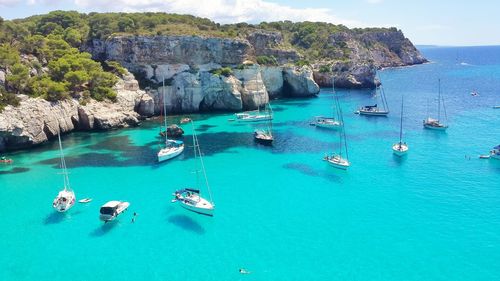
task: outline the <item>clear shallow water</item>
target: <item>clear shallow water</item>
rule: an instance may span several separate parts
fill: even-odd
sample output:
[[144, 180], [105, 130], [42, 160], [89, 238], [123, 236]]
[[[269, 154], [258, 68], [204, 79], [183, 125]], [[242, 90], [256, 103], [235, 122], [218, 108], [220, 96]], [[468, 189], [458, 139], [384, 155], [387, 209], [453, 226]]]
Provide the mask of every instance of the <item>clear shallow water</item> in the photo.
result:
[[[490, 106], [500, 104], [500, 47], [423, 49], [424, 54], [434, 63], [410, 68], [385, 70], [381, 74], [391, 110], [389, 118], [368, 118], [351, 114], [359, 105], [374, 103], [370, 91], [339, 91], [343, 107], [352, 166], [346, 173], [327, 166], [321, 159], [324, 153], [336, 148], [337, 134], [309, 126], [310, 117], [331, 112], [331, 89], [323, 89], [319, 98], [274, 101], [275, 147], [264, 147], [254, 144], [252, 137], [253, 125], [230, 123], [231, 114], [194, 116], [208, 174], [217, 208], [213, 218], [196, 215], [170, 203], [171, 194], [175, 189], [194, 184], [192, 152], [188, 149], [177, 159], [161, 165], [154, 164], [158, 140], [157, 122], [146, 122], [139, 128], [100, 133], [74, 133], [63, 138], [71, 182], [79, 198], [91, 197], [95, 200], [85, 205], [78, 204], [62, 216], [51, 209], [51, 202], [63, 183], [58, 171], [57, 144], [53, 143], [28, 151], [9, 154], [16, 162], [11, 166], [0, 166], [0, 280], [67, 280], [68, 274], [72, 280], [235, 280], [500, 280], [500, 176], [500, 161], [477, 159], [477, 155], [500, 143], [499, 112]], [[438, 77], [442, 78], [442, 92], [445, 97], [450, 127], [446, 133], [423, 130], [420, 122], [426, 116], [426, 103], [436, 98]], [[116, 223], [103, 225], [98, 219], [98, 210], [101, 204], [114, 199], [128, 200], [132, 206]], [[405, 139], [410, 145], [409, 155], [401, 160], [392, 156], [391, 145], [398, 140], [400, 95], [406, 96]], [[191, 128], [185, 126], [187, 145], [191, 144]], [[247, 268], [253, 274], [240, 276], [238, 268]], [[130, 223], [133, 211], [139, 214], [134, 224]], [[470, 91], [479, 91], [480, 97], [470, 97]]]

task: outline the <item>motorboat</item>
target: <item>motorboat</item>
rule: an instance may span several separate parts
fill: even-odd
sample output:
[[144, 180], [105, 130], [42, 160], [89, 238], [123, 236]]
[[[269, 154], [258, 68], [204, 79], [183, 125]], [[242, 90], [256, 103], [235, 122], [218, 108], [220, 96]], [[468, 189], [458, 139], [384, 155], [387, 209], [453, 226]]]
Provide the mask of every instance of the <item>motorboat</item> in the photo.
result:
[[104, 221], [105, 223], [111, 221], [115, 220], [119, 215], [125, 211], [126, 211], [130, 204], [129, 202], [119, 201], [110, 201], [100, 207], [100, 220]]
[[88, 203], [92, 201], [92, 198], [85, 198], [78, 201], [80, 203]]

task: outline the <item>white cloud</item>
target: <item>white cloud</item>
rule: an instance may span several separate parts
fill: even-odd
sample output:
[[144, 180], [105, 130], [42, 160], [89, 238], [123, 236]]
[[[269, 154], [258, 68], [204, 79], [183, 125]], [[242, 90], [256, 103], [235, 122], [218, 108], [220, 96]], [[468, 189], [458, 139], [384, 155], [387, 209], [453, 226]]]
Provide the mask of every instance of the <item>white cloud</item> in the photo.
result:
[[332, 10], [324, 8], [310, 8], [300, 9], [274, 3], [263, 0], [162, 0], [117, 0], [113, 1], [93, 0], [74, 0], [75, 5], [93, 10], [123, 12], [138, 12], [145, 11], [174, 13], [185, 14], [191, 14], [196, 16], [209, 18], [217, 22], [224, 23], [246, 22], [255, 23], [263, 21], [277, 21], [281, 20], [302, 21], [320, 21], [346, 25], [352, 27], [363, 26], [360, 22], [340, 18], [334, 15]]
[[23, 1], [21, 0], [0, 0], [0, 7], [4, 7], [4, 6], [6, 7], [18, 4]]

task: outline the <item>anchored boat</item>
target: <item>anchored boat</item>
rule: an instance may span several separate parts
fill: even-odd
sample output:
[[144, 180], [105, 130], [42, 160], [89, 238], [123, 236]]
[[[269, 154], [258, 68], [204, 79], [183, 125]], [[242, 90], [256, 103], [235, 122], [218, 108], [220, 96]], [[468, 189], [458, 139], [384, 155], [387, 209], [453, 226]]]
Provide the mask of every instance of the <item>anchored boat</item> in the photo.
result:
[[400, 156], [406, 155], [406, 152], [407, 154], [409, 148], [407, 144], [405, 144], [407, 143], [402, 141], [403, 119], [403, 99], [402, 97], [401, 108], [400, 128], [400, 135], [399, 133], [400, 139], [399, 137], [399, 142], [395, 144], [393, 144], [392, 149], [394, 154]]
[[428, 113], [428, 117], [424, 120], [423, 119], [423, 124], [424, 128], [443, 131], [447, 129], [448, 125], [445, 124], [440, 121], [441, 115], [441, 103], [442, 103], [445, 116], [445, 119], [447, 119], [446, 110], [444, 102], [444, 99], [441, 98], [441, 83], [439, 78], [438, 83], [438, 117], [437, 119], [431, 118]]
[[163, 80], [163, 85], [162, 89], [163, 97], [163, 111], [164, 117], [165, 135], [165, 147], [161, 148], [157, 155], [158, 162], [162, 162], [173, 158], [181, 154], [184, 150], [184, 145], [183, 141], [170, 139], [168, 137], [167, 115], [166, 112], [166, 102], [164, 78]]
[[63, 152], [60, 134], [59, 131], [58, 137], [60, 153], [60, 165], [62, 170], [61, 174], [63, 175], [63, 182], [64, 186], [62, 190], [58, 194], [53, 201], [53, 207], [56, 211], [61, 212], [65, 212], [71, 208], [74, 205], [76, 198], [74, 191], [71, 189], [66, 165]]
[[174, 198], [170, 201], [173, 203], [177, 202], [181, 206], [186, 209], [193, 212], [209, 216], [213, 216], [215, 205], [213, 201], [210, 189], [200, 148], [194, 125], [192, 121], [193, 135], [193, 145], [195, 160], [196, 185], [199, 185], [200, 179], [200, 170], [198, 170], [198, 160], [201, 167], [202, 176], [203, 176], [207, 193], [208, 193], [208, 199], [205, 199], [201, 194], [200, 188], [185, 188], [178, 190], [173, 193]]

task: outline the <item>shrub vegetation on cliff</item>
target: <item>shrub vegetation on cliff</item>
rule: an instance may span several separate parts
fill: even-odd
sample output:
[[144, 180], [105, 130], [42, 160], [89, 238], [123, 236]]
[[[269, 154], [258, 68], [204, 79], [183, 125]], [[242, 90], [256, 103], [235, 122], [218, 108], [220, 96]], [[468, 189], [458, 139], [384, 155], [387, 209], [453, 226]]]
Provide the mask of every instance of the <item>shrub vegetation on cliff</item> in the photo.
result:
[[228, 77], [232, 74], [232, 69], [229, 67], [221, 67], [223, 68], [214, 69], [209, 72], [215, 75], [222, 75]]
[[98, 100], [116, 100], [116, 94], [112, 88], [118, 80], [116, 75], [125, 75], [125, 69], [115, 62], [108, 62], [104, 65], [109, 72], [105, 71], [100, 63], [91, 59], [91, 55], [77, 49], [88, 37], [90, 31], [87, 16], [76, 12], [68, 12], [56, 11], [42, 16], [34, 16], [23, 20], [3, 21], [0, 25], [0, 71], [5, 72], [5, 78], [1, 103], [16, 105], [19, 101], [10, 94], [24, 94], [42, 97], [50, 101], [57, 101], [71, 97], [86, 100], [92, 98]]
[[[247, 39], [251, 34], [258, 30], [279, 32], [284, 40], [272, 48], [290, 49], [294, 47], [304, 58], [294, 63], [299, 66], [322, 60], [335, 61], [345, 61], [349, 59], [351, 50], [345, 42], [354, 36], [358, 36], [358, 42], [368, 48], [375, 41], [370, 34], [398, 31], [394, 29], [349, 29], [345, 26], [318, 22], [293, 22], [289, 21], [265, 22], [256, 25], [243, 23], [221, 25], [208, 19], [185, 15], [158, 13], [95, 13], [83, 14], [73, 11], [54, 11], [47, 14], [33, 16], [23, 19], [7, 21], [0, 18], [0, 71], [6, 73], [5, 89], [10, 93], [41, 96], [49, 100], [56, 100], [72, 97], [84, 99], [113, 99], [117, 96], [112, 89], [113, 84], [117, 81], [115, 75], [125, 75], [125, 70], [117, 62], [94, 62], [88, 54], [81, 52], [86, 43], [93, 39], [104, 39], [116, 35], [190, 35]], [[260, 65], [278, 65], [277, 59], [272, 56], [260, 56], [255, 59]], [[231, 75], [231, 69], [220, 68], [215, 74], [227, 76]], [[3, 95], [2, 99], [5, 104], [9, 100]]]

